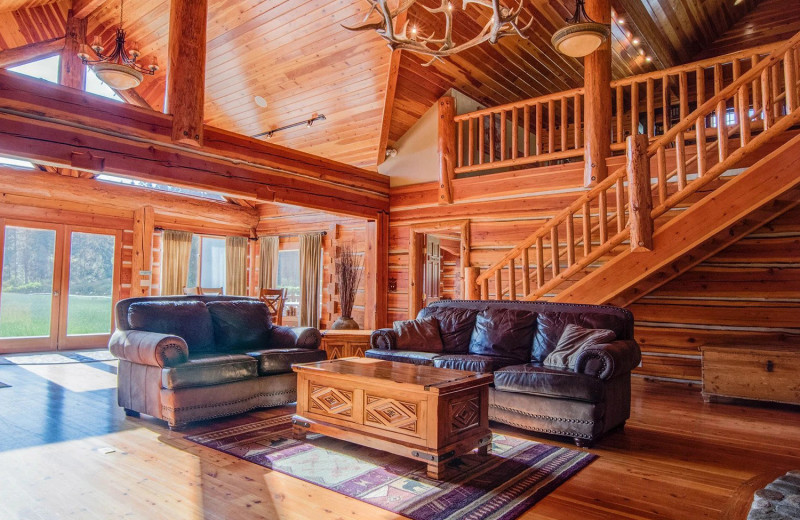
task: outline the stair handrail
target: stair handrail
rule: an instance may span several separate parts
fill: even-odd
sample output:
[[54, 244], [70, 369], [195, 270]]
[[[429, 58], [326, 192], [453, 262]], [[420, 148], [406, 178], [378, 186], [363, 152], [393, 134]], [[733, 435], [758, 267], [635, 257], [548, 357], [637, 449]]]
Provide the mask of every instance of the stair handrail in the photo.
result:
[[[715, 109], [719, 103], [726, 100], [743, 86], [758, 78], [765, 69], [774, 65], [783, 58], [786, 52], [800, 42], [800, 31], [791, 38], [774, 48], [768, 56], [761, 60], [729, 85], [721, 90], [698, 107], [690, 114], [649, 145], [647, 151], [648, 158], [652, 158], [658, 150], [674, 141], [678, 134], [686, 131], [697, 124], [697, 118], [705, 116], [710, 109]], [[626, 175], [626, 166], [622, 166], [587, 191], [503, 256], [500, 260], [476, 278], [476, 282], [480, 284], [486, 282], [498, 271], [504, 268], [524, 250], [533, 246], [538, 240], [543, 239], [557, 226], [565, 222], [569, 216], [580, 210], [583, 206], [619, 182], [623, 182]], [[627, 228], [608, 241], [619, 243], [623, 240], [614, 240], [626, 233]], [[655, 214], [663, 204], [653, 210]], [[675, 194], [667, 200], [673, 199], [677, 194]], [[677, 202], [686, 197], [681, 197]], [[657, 214], [663, 214], [664, 210]]]

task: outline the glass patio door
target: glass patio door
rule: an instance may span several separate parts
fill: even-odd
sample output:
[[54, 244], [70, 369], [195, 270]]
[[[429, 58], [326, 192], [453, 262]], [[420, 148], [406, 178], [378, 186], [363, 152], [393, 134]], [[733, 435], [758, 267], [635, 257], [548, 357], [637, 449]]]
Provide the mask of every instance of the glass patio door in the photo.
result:
[[106, 346], [113, 326], [112, 309], [118, 295], [119, 280], [120, 232], [104, 230], [6, 220], [0, 227], [2, 242], [2, 283], [0, 287], [0, 353], [88, 348]]

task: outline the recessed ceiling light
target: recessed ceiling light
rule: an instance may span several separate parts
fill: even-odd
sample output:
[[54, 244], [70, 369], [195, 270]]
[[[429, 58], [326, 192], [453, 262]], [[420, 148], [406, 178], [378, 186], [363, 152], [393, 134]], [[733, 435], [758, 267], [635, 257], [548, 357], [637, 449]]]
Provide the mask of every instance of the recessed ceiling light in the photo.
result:
[[640, 40], [637, 38], [633, 38], [632, 42], [634, 45], [638, 45], [640, 44]]
[[625, 23], [625, 19], [623, 18], [619, 18], [617, 21], [618, 24], [620, 25], [624, 25]]
[[255, 104], [260, 107], [265, 108], [269, 105], [268, 104], [266, 100], [261, 96], [255, 96], [254, 99]]
[[645, 55], [645, 53], [644, 49], [639, 49], [639, 51], [638, 51], [641, 56]]
[[645, 57], [645, 61], [647, 62], [651, 62], [652, 61], [652, 57], [648, 55], [648, 56]]

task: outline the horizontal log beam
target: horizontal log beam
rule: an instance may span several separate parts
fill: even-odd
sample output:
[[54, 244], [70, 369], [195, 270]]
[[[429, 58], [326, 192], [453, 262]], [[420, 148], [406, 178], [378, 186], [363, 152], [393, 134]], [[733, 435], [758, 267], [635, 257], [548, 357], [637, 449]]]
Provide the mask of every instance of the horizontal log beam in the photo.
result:
[[58, 53], [63, 49], [65, 38], [61, 37], [55, 38], [18, 47], [0, 51], [0, 68], [8, 68], [23, 64], [46, 56]]
[[256, 228], [259, 220], [258, 211], [226, 203], [216, 202], [140, 188], [116, 185], [98, 180], [63, 176], [34, 170], [29, 171], [0, 167], [0, 201], [36, 207], [89, 213], [98, 212], [105, 214], [116, 212], [133, 212], [145, 205], [154, 207], [158, 224], [167, 224], [175, 219], [219, 226], [239, 228], [243, 231]]
[[[96, 173], [112, 173], [129, 177], [214, 191], [237, 198], [286, 203], [360, 217], [371, 217], [388, 210], [388, 177], [348, 165], [292, 150], [215, 128], [206, 126], [203, 148], [178, 145], [171, 142], [172, 117], [142, 108], [97, 98], [76, 90], [46, 84], [0, 71], [0, 154], [54, 166], [79, 169]], [[90, 103], [92, 111], [85, 110]]]

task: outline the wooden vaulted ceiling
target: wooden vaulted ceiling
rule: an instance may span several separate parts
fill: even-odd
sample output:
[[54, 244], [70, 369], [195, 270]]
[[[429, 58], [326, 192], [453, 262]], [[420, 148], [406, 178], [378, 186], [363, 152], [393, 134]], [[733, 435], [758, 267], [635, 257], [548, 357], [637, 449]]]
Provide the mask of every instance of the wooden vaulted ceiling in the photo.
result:
[[[208, 124], [249, 135], [324, 114], [328, 120], [276, 134], [272, 142], [367, 168], [376, 167], [389, 70], [390, 50], [373, 31], [354, 33], [340, 26], [360, 21], [368, 7], [364, 0], [209, 0], [208, 36], [205, 116]], [[393, 110], [386, 117], [390, 118], [388, 141], [391, 147], [449, 88], [455, 88], [486, 106], [498, 105], [583, 85], [583, 61], [559, 55], [550, 44], [550, 36], [574, 10], [574, 0], [525, 0], [522, 22], [535, 19], [527, 40], [507, 37], [494, 46], [484, 44], [423, 68], [424, 58], [406, 52], [400, 57]], [[612, 8], [627, 20], [625, 25], [612, 25], [613, 77], [618, 78], [688, 61], [755, 7], [759, 0], [746, 0], [736, 7], [733, 0], [612, 0]], [[111, 43], [119, 18], [119, 0], [0, 0], [0, 51], [64, 35], [67, 12], [70, 8], [88, 18], [88, 40], [98, 36]], [[163, 68], [167, 63], [169, 0], [129, 0], [125, 4], [125, 30], [147, 58], [156, 57]], [[472, 5], [455, 15], [455, 40], [470, 38], [481, 28], [489, 11]], [[163, 69], [154, 77], [147, 77], [138, 91], [154, 109], [162, 110], [166, 73]], [[409, 19], [425, 33], [441, 23], [417, 4], [409, 13]], [[645, 62], [626, 32], [642, 39], [652, 62]], [[266, 109], [254, 104], [254, 96], [263, 96], [269, 104]], [[419, 0], [420, 5], [438, 6], [439, 0]]]

